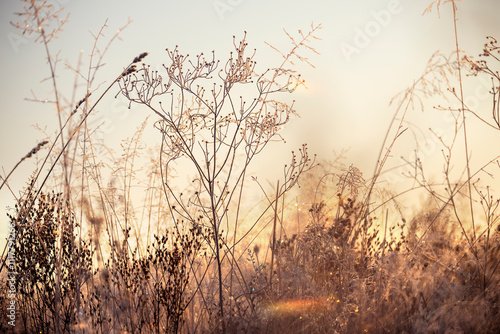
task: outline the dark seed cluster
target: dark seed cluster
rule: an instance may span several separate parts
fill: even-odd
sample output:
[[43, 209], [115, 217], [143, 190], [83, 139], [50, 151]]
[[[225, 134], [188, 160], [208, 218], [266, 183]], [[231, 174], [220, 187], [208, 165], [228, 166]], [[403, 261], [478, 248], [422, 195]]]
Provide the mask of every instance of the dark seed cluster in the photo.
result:
[[144, 52], [139, 55], [140, 56], [135, 57], [132, 63], [137, 63], [141, 61], [148, 55], [148, 52]]

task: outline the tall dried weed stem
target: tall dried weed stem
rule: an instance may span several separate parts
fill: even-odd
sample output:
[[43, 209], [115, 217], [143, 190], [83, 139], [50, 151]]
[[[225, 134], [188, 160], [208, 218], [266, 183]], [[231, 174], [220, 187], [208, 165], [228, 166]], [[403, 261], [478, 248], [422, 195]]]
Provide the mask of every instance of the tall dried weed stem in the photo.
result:
[[[43, 1], [24, 1], [23, 23], [15, 24], [25, 34], [36, 34], [46, 53], [59, 125], [54, 139], [48, 139], [49, 149], [8, 218], [16, 230], [15, 261], [18, 314], [17, 332], [74, 333], [276, 333], [281, 331], [316, 333], [498, 333], [500, 329], [500, 231], [498, 190], [479, 180], [479, 175], [489, 177], [498, 165], [498, 155], [473, 170], [468, 144], [473, 133], [465, 120], [472, 116], [489, 128], [500, 129], [500, 77], [494, 68], [500, 64], [498, 40], [489, 36], [479, 61], [459, 50], [456, 1], [434, 1], [427, 10], [451, 3], [454, 20], [456, 49], [449, 57], [437, 53], [430, 59], [423, 75], [394, 99], [399, 101], [382, 143], [373, 174], [367, 179], [357, 167], [344, 165], [342, 155], [317, 167], [304, 144], [283, 169], [283, 176], [269, 189], [252, 177], [264, 196], [253, 219], [244, 212], [252, 163], [271, 141], [281, 141], [280, 131], [294, 114], [293, 103], [283, 102], [281, 93], [291, 93], [305, 82], [294, 70], [294, 59], [310, 64], [303, 51], [315, 51], [311, 45], [320, 26], [311, 26], [311, 32], [289, 37], [293, 47], [287, 52], [278, 51], [284, 59], [274, 69], [258, 70], [255, 50], [249, 51], [245, 33], [241, 41], [233, 40], [234, 49], [224, 64], [218, 61], [214, 53], [189, 57], [176, 48], [167, 50], [167, 62], [161, 69], [143, 62], [148, 53], [141, 53], [105, 88], [94, 82], [114, 35], [104, 48], [100, 47], [106, 23], [96, 35], [87, 73], [80, 64], [67, 67], [75, 73], [74, 97], [65, 100], [57, 82], [58, 59], [51, 49], [51, 42], [67, 18]], [[392, 172], [390, 161], [400, 139], [414, 130], [408, 118], [417, 105], [423, 109], [427, 98], [450, 96], [460, 104], [459, 108], [436, 107], [451, 116], [453, 134], [446, 138], [431, 129], [443, 150], [444, 168], [441, 181], [430, 181], [420, 156], [406, 162], [413, 185], [407, 189], [392, 191], [383, 186], [386, 176]], [[142, 141], [148, 118], [131, 137], [122, 141], [118, 158], [93, 136], [94, 130], [87, 121], [107, 93], [114, 88], [133, 105], [150, 111], [161, 139], [160, 147], [148, 151]], [[486, 116], [468, 107], [464, 100], [464, 72], [472, 78], [483, 75], [491, 79], [492, 113]], [[412, 218], [406, 216], [401, 201], [405, 194], [426, 191], [427, 200]], [[2, 178], [2, 190], [17, 166], [47, 144], [44, 140]], [[9, 248], [5, 247], [0, 274], [6, 277]], [[5, 319], [7, 285], [2, 284], [1, 311]], [[80, 93], [78, 82], [83, 79], [85, 91]], [[457, 175], [452, 166], [464, 166]], [[302, 188], [294, 188], [301, 177]], [[1, 330], [9, 330], [2, 321]]]

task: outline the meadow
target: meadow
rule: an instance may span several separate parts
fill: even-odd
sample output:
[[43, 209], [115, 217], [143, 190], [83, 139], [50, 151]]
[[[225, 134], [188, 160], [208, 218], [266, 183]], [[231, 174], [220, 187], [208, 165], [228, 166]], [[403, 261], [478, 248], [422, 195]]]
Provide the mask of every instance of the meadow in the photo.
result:
[[[67, 17], [42, 1], [28, 0], [16, 28], [34, 36], [45, 52], [59, 129], [26, 153], [10, 171], [0, 176], [0, 191], [9, 192], [9, 179], [23, 163], [35, 165], [20, 196], [12, 194], [14, 204], [8, 214], [9, 232], [0, 270], [0, 332], [25, 333], [500, 333], [500, 201], [498, 185], [500, 158], [497, 142], [483, 144], [491, 147], [488, 159], [477, 161], [469, 145], [482, 130], [471, 131], [469, 122], [500, 135], [500, 45], [494, 37], [486, 37], [480, 57], [462, 52], [455, 22], [455, 49], [448, 56], [437, 52], [414, 83], [395, 97], [393, 115], [381, 147], [373, 147], [379, 154], [371, 175], [367, 175], [340, 154], [329, 160], [315, 156], [305, 143], [290, 154], [290, 162], [278, 167], [282, 176], [266, 182], [255, 176], [252, 169], [264, 152], [283, 142], [282, 131], [300, 110], [295, 110], [292, 94], [306, 84], [296, 68], [313, 65], [322, 24], [285, 35], [289, 49], [273, 48], [281, 57], [281, 63], [267, 64], [247, 41], [247, 32], [228, 40], [233, 50], [228, 56], [214, 52], [186, 55], [180, 46], [165, 46], [165, 64], [148, 63], [148, 53], [141, 50], [104, 87], [95, 80], [108, 51], [119, 32], [103, 46], [105, 26], [96, 36], [88, 68], [69, 68], [85, 80], [85, 89], [76, 85], [72, 100], [59, 93], [57, 50], [52, 49], [52, 38], [60, 33]], [[431, 131], [442, 155], [441, 171], [428, 171], [417, 153], [406, 161], [404, 188], [390, 187], [394, 177], [393, 152], [402, 137], [414, 130], [406, 117], [420, 108], [423, 100], [445, 97], [459, 107], [435, 106], [450, 119], [451, 136]], [[149, 115], [131, 137], [121, 140], [119, 154], [109, 156], [106, 143], [89, 122], [105, 96], [124, 97], [131, 107], [147, 110]], [[490, 104], [486, 114], [467, 105], [467, 82], [487, 78]], [[459, 16], [459, 1], [435, 1], [430, 4], [428, 10], [452, 11], [455, 18]], [[404, 201], [415, 194], [424, 199], [411, 217], [403, 213]], [[141, 139], [147, 126], [156, 128], [159, 145], [148, 145]]]

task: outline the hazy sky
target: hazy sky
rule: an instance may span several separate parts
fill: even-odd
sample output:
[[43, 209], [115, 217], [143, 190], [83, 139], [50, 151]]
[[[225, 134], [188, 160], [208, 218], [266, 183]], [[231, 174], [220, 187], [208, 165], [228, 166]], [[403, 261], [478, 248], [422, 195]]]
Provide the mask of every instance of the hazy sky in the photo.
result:
[[[285, 133], [287, 144], [281, 151], [284, 159], [288, 159], [289, 151], [307, 142], [312, 153], [328, 158], [333, 150], [350, 149], [348, 164], [355, 163], [370, 172], [394, 109], [387, 106], [392, 96], [409, 86], [421, 75], [430, 56], [438, 50], [448, 54], [455, 48], [450, 4], [442, 5], [439, 18], [436, 11], [422, 15], [431, 0], [346, 0], [314, 1], [223, 0], [146, 1], [48, 0], [70, 14], [69, 21], [57, 40], [51, 44], [52, 52], [60, 50], [58, 76], [63, 84], [61, 89], [67, 97], [71, 97], [74, 74], [64, 69], [64, 63], [76, 66], [79, 53], [86, 64], [93, 42], [92, 35], [108, 20], [101, 48], [129, 18], [133, 21], [120, 35], [121, 39], [112, 44], [98, 80], [110, 82], [138, 53], [149, 51], [147, 62], [160, 67], [166, 60], [165, 48], [179, 45], [181, 51], [192, 54], [214, 50], [220, 59], [225, 59], [232, 44], [232, 36], [241, 37], [246, 30], [249, 47], [257, 49], [256, 61], [263, 67], [276, 65], [278, 58], [264, 42], [268, 42], [286, 51], [289, 44], [283, 29], [295, 36], [299, 29], [306, 32], [312, 23], [323, 25], [314, 46], [320, 55], [307, 54], [316, 69], [299, 63], [298, 71], [305, 77], [308, 88], [299, 90], [294, 97], [301, 118], [293, 121]], [[34, 44], [8, 23], [18, 18], [12, 13], [21, 9], [20, 1], [8, 0], [0, 3], [0, 41], [3, 70], [0, 78], [2, 106], [0, 112], [0, 165], [6, 173], [45, 136], [31, 125], [47, 126], [50, 136], [57, 127], [56, 113], [50, 105], [25, 101], [32, 89], [39, 99], [54, 99], [48, 85], [39, 83], [49, 74], [42, 45]], [[500, 38], [500, 0], [465, 0], [458, 3], [460, 47], [474, 56], [481, 52], [487, 34]], [[132, 135], [136, 127], [148, 114], [144, 111], [128, 110], [124, 103], [111, 98], [103, 102], [95, 121], [105, 123], [105, 139], [113, 142]], [[11, 179], [12, 191], [20, 191], [32, 169], [31, 163], [24, 163]], [[0, 194], [0, 223], [5, 222], [4, 206], [13, 204], [9, 192], [4, 188]], [[152, 145], [159, 138], [151, 136]]]

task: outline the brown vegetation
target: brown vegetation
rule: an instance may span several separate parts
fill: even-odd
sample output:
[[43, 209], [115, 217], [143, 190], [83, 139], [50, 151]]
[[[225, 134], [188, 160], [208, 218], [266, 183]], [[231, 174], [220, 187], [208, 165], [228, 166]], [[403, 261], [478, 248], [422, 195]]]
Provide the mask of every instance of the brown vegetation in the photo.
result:
[[[319, 166], [304, 144], [283, 169], [283, 177], [270, 189], [257, 182], [263, 194], [263, 202], [254, 206], [259, 212], [251, 219], [243, 213], [250, 175], [249, 167], [270, 142], [281, 140], [280, 131], [295, 113], [292, 103], [284, 102], [283, 93], [291, 93], [305, 82], [295, 70], [293, 59], [311, 65], [304, 52], [316, 52], [312, 46], [320, 26], [311, 26], [310, 32], [289, 37], [292, 45], [278, 66], [260, 72], [244, 36], [241, 41], [233, 40], [234, 50], [223, 64], [213, 54], [188, 57], [177, 48], [167, 50], [168, 63], [158, 69], [146, 63], [147, 52], [139, 54], [106, 88], [94, 87], [95, 74], [106, 52], [93, 52], [82, 99], [64, 106], [58, 91], [55, 64], [50, 42], [60, 28], [30, 30], [30, 26], [48, 27], [50, 21], [65, 22], [42, 1], [25, 1], [24, 23], [16, 26], [37, 35], [47, 53], [60, 127], [56, 138], [48, 141], [50, 147], [9, 217], [17, 238], [4, 252], [0, 273], [4, 282], [11, 271], [8, 251], [15, 248], [17, 326], [11, 329], [4, 320], [0, 324], [1, 331], [49, 333], [218, 333], [482, 333], [500, 333], [500, 239], [499, 200], [494, 189], [476, 179], [498, 164], [498, 155], [475, 172], [470, 166], [466, 114], [480, 119], [487, 126], [499, 129], [500, 75], [492, 68], [500, 63], [498, 42], [489, 36], [482, 55], [485, 60], [477, 61], [457, 49], [450, 58], [434, 55], [422, 77], [400, 95], [400, 101], [386, 135], [373, 176], [367, 178], [353, 165], [347, 167], [339, 160]], [[459, 110], [445, 109], [454, 118], [455, 134], [451, 140], [438, 139], [444, 151], [444, 170], [442, 182], [429, 182], [420, 159], [409, 161], [414, 187], [394, 193], [384, 188], [382, 180], [395, 143], [408, 128], [404, 118], [418, 101], [436, 93], [449, 94], [461, 103]], [[146, 161], [141, 139], [146, 123], [141, 124], [133, 137], [122, 141], [122, 158], [104, 162], [100, 143], [93, 139], [87, 120], [101, 100], [112, 89], [128, 99], [131, 105], [149, 110], [155, 118], [154, 126], [162, 137], [160, 146], [139, 169], [136, 161]], [[489, 119], [474, 112], [463, 103], [463, 74], [486, 75], [492, 80], [493, 113]], [[413, 218], [402, 217], [398, 199], [406, 193], [419, 189], [426, 191], [427, 201]], [[291, 195], [307, 199], [307, 223], [300, 227], [298, 210]], [[2, 284], [0, 299], [2, 319], [6, 319], [8, 285]], [[464, 158], [462, 177], [456, 178], [451, 171], [456, 156]], [[435, 89], [458, 77], [459, 88], [447, 92]], [[18, 162], [43, 152], [44, 141]], [[145, 189], [143, 198], [135, 197], [133, 189], [141, 184]], [[102, 38], [102, 29], [95, 37], [95, 50]], [[457, 140], [464, 140], [465, 151], [461, 153]], [[300, 179], [306, 183], [301, 189], [294, 187]], [[2, 180], [1, 189], [17, 166]], [[450, 1], [456, 18], [456, 3]]]

